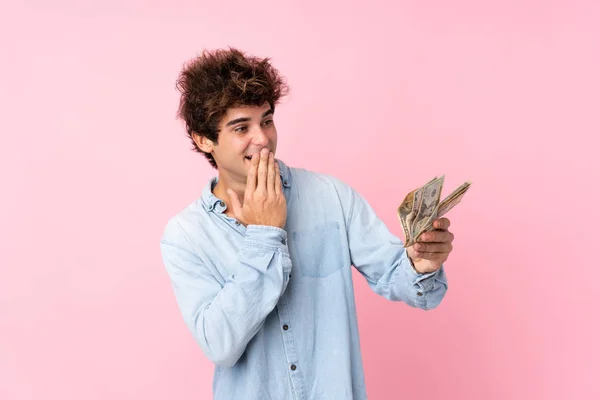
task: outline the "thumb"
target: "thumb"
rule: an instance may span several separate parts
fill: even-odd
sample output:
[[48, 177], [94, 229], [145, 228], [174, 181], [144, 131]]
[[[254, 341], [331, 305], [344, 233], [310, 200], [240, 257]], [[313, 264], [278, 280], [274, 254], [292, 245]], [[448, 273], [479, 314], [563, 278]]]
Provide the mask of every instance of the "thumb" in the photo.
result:
[[227, 189], [227, 193], [231, 199], [233, 211], [235, 216], [238, 220], [241, 220], [242, 214], [242, 207], [239, 199], [237, 194], [231, 189]]
[[411, 260], [414, 262], [420, 261], [421, 259], [420, 257], [416, 257], [415, 253], [416, 253], [412, 245], [408, 247], [407, 247], [406, 251]]

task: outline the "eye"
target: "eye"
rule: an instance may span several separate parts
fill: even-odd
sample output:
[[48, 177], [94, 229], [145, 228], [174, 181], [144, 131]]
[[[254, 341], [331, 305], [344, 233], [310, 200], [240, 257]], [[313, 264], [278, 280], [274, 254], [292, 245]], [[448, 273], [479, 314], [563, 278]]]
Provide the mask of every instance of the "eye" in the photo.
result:
[[242, 133], [246, 131], [247, 129], [247, 127], [245, 126], [240, 126], [234, 129], [235, 132]]
[[265, 120], [264, 125], [267, 125], [268, 126], [273, 124], [273, 120], [271, 119], [270, 119], [266, 121]]

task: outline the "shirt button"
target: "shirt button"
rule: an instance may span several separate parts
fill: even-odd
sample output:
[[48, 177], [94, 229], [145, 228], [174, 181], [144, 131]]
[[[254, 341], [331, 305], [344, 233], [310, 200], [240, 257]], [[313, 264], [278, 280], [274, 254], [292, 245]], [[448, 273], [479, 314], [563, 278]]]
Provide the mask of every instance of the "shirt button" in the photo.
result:
[[236, 226], [237, 225], [240, 225], [240, 222], [239, 221], [235, 221]]
[[418, 293], [417, 291], [417, 295], [419, 296], [422, 296], [423, 294], [423, 293], [419, 291]]
[[287, 186], [289, 184], [287, 183], [289, 182], [285, 181], [282, 183]]
[[292, 364], [290, 368], [291, 368], [292, 371], [295, 371], [297, 367], [296, 366], [295, 364]]
[[222, 201], [219, 201], [219, 206], [224, 207], [225, 205], [226, 204]]
[[289, 328], [287, 324], [284, 324], [283, 326], [283, 330], [287, 331]]

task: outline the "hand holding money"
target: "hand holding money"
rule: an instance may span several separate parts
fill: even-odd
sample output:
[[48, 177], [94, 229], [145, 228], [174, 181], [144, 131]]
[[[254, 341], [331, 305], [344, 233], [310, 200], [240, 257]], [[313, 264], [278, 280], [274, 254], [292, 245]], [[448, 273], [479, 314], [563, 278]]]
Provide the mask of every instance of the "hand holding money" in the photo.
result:
[[440, 218], [461, 201], [462, 198], [471, 185], [470, 180], [460, 186], [440, 203], [440, 198], [445, 176], [441, 176], [433, 179], [422, 187], [415, 189], [407, 195], [402, 203], [398, 208], [397, 213], [403, 227], [405, 235], [405, 242], [404, 247], [408, 247], [414, 244], [421, 234], [432, 229], [434, 220]]
[[458, 204], [472, 183], [467, 181], [448, 196], [441, 202], [439, 202], [445, 176], [435, 178], [423, 186], [410, 192], [398, 208], [397, 213], [402, 224], [405, 235], [405, 242], [404, 246], [412, 260], [416, 270], [421, 273], [432, 272], [440, 268], [441, 264], [447, 259], [449, 253], [452, 249], [452, 242], [455, 236], [447, 230], [451, 222], [446, 218], [441, 217]]

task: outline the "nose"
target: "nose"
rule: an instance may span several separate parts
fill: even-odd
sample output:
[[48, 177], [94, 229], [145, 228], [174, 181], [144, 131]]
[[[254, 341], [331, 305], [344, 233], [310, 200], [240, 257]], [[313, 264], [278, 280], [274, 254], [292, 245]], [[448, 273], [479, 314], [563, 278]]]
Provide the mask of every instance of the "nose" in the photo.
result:
[[257, 127], [252, 133], [252, 143], [258, 147], [262, 147], [266, 146], [269, 142], [269, 139], [266, 133], [262, 128], [263, 127]]

